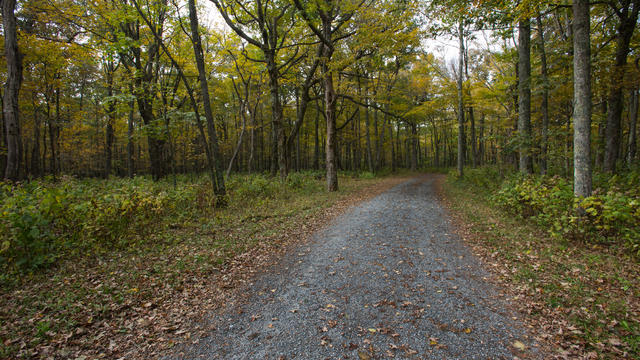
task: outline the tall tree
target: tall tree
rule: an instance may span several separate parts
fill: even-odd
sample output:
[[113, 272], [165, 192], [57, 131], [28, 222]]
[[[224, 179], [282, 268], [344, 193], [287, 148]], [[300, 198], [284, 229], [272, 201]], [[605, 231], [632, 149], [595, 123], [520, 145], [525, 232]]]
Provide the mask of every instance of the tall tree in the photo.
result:
[[200, 96], [203, 102], [209, 140], [208, 144], [210, 156], [209, 164], [215, 193], [219, 198], [217, 202], [222, 203], [222, 198], [226, 192], [224, 181], [223, 172], [222, 156], [219, 150], [217, 130], [216, 130], [212, 111], [204, 61], [203, 49], [202, 48], [195, 0], [189, 0], [189, 15], [190, 21], [191, 37], [198, 73], [198, 78], [200, 85]]
[[286, 18], [290, 13], [290, 5], [279, 1], [259, 0], [254, 1], [240, 0], [211, 0], [214, 4], [229, 27], [245, 41], [261, 50], [264, 59], [255, 59], [265, 63], [269, 79], [271, 99], [273, 134], [274, 133], [277, 146], [277, 160], [280, 178], [284, 179], [287, 175], [286, 156], [286, 142], [283, 113], [282, 96], [280, 83], [283, 71], [292, 63], [299, 59], [297, 51], [283, 61], [280, 56], [285, 46], [294, 24], [294, 22], [284, 23]]
[[5, 50], [5, 56], [7, 67], [7, 78], [4, 89], [3, 100], [3, 114], [6, 131], [7, 156], [6, 167], [4, 173], [4, 178], [15, 181], [19, 179], [22, 154], [22, 145], [19, 116], [19, 106], [18, 99], [22, 78], [22, 56], [18, 48], [17, 28], [15, 12], [16, 0], [2, 0], [2, 10]]
[[540, 171], [543, 175], [547, 173], [548, 162], [547, 161], [549, 136], [548, 138], [549, 120], [549, 81], [547, 65], [547, 59], [545, 45], [544, 28], [541, 15], [538, 15], [536, 19], [538, 28], [539, 49], [540, 55], [540, 61], [542, 89], [541, 109], [542, 115], [541, 143], [540, 166]]
[[610, 172], [615, 172], [616, 168], [616, 162], [620, 157], [619, 153], [621, 133], [621, 122], [623, 106], [623, 83], [627, 60], [630, 49], [629, 45], [634, 32], [638, 25], [637, 23], [640, 10], [640, 0], [612, 0], [607, 2], [617, 16], [619, 22], [617, 26], [615, 58], [608, 98], [608, 107], [606, 133], [606, 142], [604, 162], [604, 170]]
[[586, 197], [591, 195], [592, 187], [591, 160], [590, 155], [591, 119], [591, 60], [590, 37], [590, 6], [588, 0], [574, 0], [573, 7], [573, 20], [574, 76], [574, 194], [578, 197]]
[[[343, 27], [351, 20], [357, 10], [364, 5], [366, 0], [355, 2], [336, 0], [324, 0], [321, 4], [317, 4], [311, 8], [302, 4], [300, 0], [294, 0], [295, 5], [311, 30], [322, 44], [321, 57], [322, 61], [320, 65], [322, 73], [322, 82], [324, 90], [324, 96], [326, 127], [326, 163], [327, 191], [338, 191], [337, 164], [337, 148], [336, 109], [337, 95], [334, 86], [334, 72], [331, 61], [339, 42], [353, 35], [353, 31], [344, 31]], [[319, 19], [318, 23], [313, 19]]]
[[533, 170], [531, 151], [532, 140], [531, 121], [531, 70], [530, 47], [530, 18], [519, 19], [518, 30], [518, 113], [519, 163], [519, 171], [526, 174], [531, 174]]
[[458, 143], [457, 166], [458, 176], [462, 178], [464, 170], [464, 147], [465, 143], [464, 134], [464, 121], [465, 123], [464, 110], [463, 85], [463, 77], [464, 55], [465, 51], [464, 42], [464, 28], [463, 21], [460, 19], [458, 26], [459, 53], [458, 56], [457, 79], [458, 109]]

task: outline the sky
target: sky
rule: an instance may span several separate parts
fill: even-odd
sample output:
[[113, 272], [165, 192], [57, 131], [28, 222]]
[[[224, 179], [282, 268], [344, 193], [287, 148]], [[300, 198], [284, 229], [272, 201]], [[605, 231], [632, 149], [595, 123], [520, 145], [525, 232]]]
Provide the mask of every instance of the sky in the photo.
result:
[[[447, 36], [438, 36], [440, 37], [424, 39], [422, 43], [423, 48], [437, 57], [437, 58], [444, 59], [446, 63], [457, 62], [458, 54], [458, 39]], [[210, 1], [205, 1], [203, 5], [205, 9], [203, 22], [210, 28], [214, 28], [220, 30], [231, 31], [218, 11], [214, 4]], [[470, 41], [467, 45], [470, 49], [496, 49], [496, 45], [491, 43], [490, 39], [491, 35], [490, 31], [486, 30], [484, 31], [478, 31], [474, 33], [475, 39]]]

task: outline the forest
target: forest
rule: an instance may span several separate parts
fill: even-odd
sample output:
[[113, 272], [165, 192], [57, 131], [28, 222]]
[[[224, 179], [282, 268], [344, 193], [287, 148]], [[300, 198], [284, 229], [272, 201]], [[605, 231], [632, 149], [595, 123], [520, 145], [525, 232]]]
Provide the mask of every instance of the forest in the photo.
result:
[[[80, 323], [117, 316], [113, 304], [144, 303], [157, 292], [137, 284], [149, 268], [162, 267], [155, 276], [173, 279], [172, 289], [187, 287], [177, 273], [206, 274], [284, 229], [301, 225], [306, 217], [390, 177], [421, 173], [446, 173], [450, 190], [459, 197], [484, 194], [483, 203], [541, 228], [546, 236], [579, 247], [605, 249], [636, 271], [640, 249], [640, 155], [638, 151], [638, 115], [640, 88], [640, 0], [567, 1], [449, 0], [109, 0], [2, 0], [1, 116], [0, 157], [0, 284], [3, 290], [1, 319], [14, 325], [0, 330], [0, 358], [45, 356], [47, 345]], [[624, 320], [615, 320], [623, 346], [608, 343], [609, 332], [577, 336], [586, 339], [600, 336], [614, 349], [604, 350], [585, 339], [585, 352], [639, 354], [638, 288], [632, 286], [632, 302], [625, 300]], [[90, 285], [109, 270], [120, 275], [108, 291], [95, 292]], [[56, 289], [55, 282], [71, 293], [53, 307]], [[94, 278], [73, 278], [71, 285], [63, 278], [87, 270]], [[119, 266], [137, 266], [140, 272], [120, 273]], [[135, 257], [154, 258], [143, 267]], [[25, 305], [10, 312], [10, 304], [22, 301]], [[77, 305], [87, 295], [91, 304]]]

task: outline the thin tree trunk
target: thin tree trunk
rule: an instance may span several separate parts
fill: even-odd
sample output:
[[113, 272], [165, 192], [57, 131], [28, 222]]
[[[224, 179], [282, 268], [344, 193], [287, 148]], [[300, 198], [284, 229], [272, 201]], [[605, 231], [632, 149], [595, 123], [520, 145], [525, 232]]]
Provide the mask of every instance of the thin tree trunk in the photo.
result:
[[542, 96], [541, 102], [542, 122], [542, 128], [541, 132], [542, 137], [541, 142], [540, 167], [540, 171], [542, 175], [547, 174], [548, 140], [549, 114], [548, 106], [549, 86], [547, 67], [547, 61], [546, 56], [543, 24], [540, 15], [536, 17], [538, 29], [541, 66]]
[[627, 163], [628, 167], [632, 167], [636, 156], [637, 142], [637, 121], [638, 115], [639, 101], [638, 88], [631, 90], [630, 97], [629, 122], [629, 137], [627, 153]]
[[[191, 33], [191, 39], [193, 44], [200, 86], [200, 93], [203, 104], [209, 138], [209, 149], [208, 154], [209, 166], [213, 184], [214, 191], [218, 198], [216, 203], [224, 204], [222, 197], [226, 194], [222, 166], [222, 158], [218, 144], [218, 138], [211, 107], [203, 53], [199, 31], [197, 12], [195, 4], [195, 0], [189, 0], [189, 13]], [[207, 140], [203, 136], [203, 141]]]
[[458, 101], [458, 143], [457, 166], [458, 177], [463, 177], [464, 157], [464, 104], [462, 84], [463, 84], [463, 74], [464, 52], [464, 30], [462, 21], [460, 20], [458, 28], [459, 48], [458, 71], [457, 87]]
[[[127, 169], [129, 178], [134, 178], [134, 145], [133, 141], [134, 125], [134, 115], [135, 103], [132, 99], [129, 103], [128, 125], [127, 134]], [[129, 87], [131, 94], [133, 94], [133, 84], [130, 84]]]
[[39, 109], [36, 104], [36, 96], [34, 93], [32, 96], [32, 103], [34, 111], [34, 146], [32, 150], [31, 163], [31, 173], [36, 177], [42, 177], [41, 165], [40, 144], [40, 140], [41, 120], [39, 116]]
[[519, 148], [519, 171], [525, 174], [531, 174], [533, 171], [533, 166], [531, 154], [532, 139], [531, 122], [531, 74], [530, 51], [530, 21], [528, 18], [519, 21], [518, 68], [519, 79], [518, 84], [518, 132], [520, 145]]
[[[373, 163], [371, 143], [370, 130], [370, 110], [368, 105], [365, 109], [365, 133], [367, 156], [367, 163], [369, 172], [373, 173], [375, 171]], [[368, 96], [366, 100], [367, 106], [369, 103]], [[364, 91], [368, 94], [368, 89]]]
[[320, 149], [319, 134], [319, 126], [320, 110], [321, 112], [320, 105], [319, 107], [317, 100], [316, 102], [316, 110], [315, 123], [314, 142], [315, 140], [314, 147], [314, 165], [313, 165], [315, 170], [319, 170]]

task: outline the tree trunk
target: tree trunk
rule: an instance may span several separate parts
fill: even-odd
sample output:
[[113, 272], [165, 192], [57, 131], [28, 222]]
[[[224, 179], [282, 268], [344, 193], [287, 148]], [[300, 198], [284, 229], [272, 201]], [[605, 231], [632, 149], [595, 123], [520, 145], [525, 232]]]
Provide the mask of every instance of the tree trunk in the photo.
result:
[[413, 171], [417, 171], [418, 163], [418, 143], [417, 124], [413, 123], [410, 123], [411, 131], [410, 147], [411, 155], [411, 170]]
[[16, 0], [2, 0], [2, 12], [5, 48], [5, 56], [7, 67], [7, 75], [3, 97], [3, 115], [6, 132], [7, 157], [4, 178], [13, 181], [19, 180], [20, 176], [21, 151], [22, 149], [19, 118], [19, 110], [18, 97], [22, 79], [22, 56], [18, 48], [16, 17], [14, 12], [16, 3]]
[[107, 178], [110, 176], [112, 169], [112, 157], [114, 137], [114, 129], [113, 125], [115, 121], [115, 99], [113, 99], [113, 75], [114, 67], [112, 63], [110, 63], [106, 66], [107, 75], [106, 73], [107, 81], [107, 94], [109, 98], [106, 110], [107, 110], [107, 122], [105, 134], [105, 160], [104, 177]]
[[629, 119], [629, 137], [627, 153], [627, 163], [628, 167], [632, 167], [636, 156], [637, 144], [637, 123], [639, 103], [638, 88], [631, 90], [630, 96]]
[[320, 113], [321, 109], [316, 100], [316, 110], [315, 123], [314, 142], [314, 165], [313, 165], [315, 170], [319, 170], [320, 149], [319, 134], [319, 123]]
[[[373, 163], [371, 143], [370, 130], [370, 109], [368, 105], [365, 109], [365, 133], [367, 157], [367, 163], [369, 172], [374, 173], [374, 167]], [[369, 106], [369, 101], [370, 101], [367, 96], [366, 102]], [[368, 89], [364, 91], [368, 94]]]
[[457, 166], [458, 177], [463, 177], [464, 157], [464, 104], [462, 84], [463, 84], [463, 73], [464, 51], [464, 30], [462, 21], [460, 20], [458, 28], [459, 48], [458, 71], [457, 87], [458, 103], [458, 143]]
[[591, 112], [591, 90], [590, 17], [589, 0], [574, 0], [573, 6], [574, 58], [574, 170], [574, 195], [578, 197], [585, 197], [590, 196], [592, 187], [590, 150]]
[[[134, 115], [135, 103], [132, 99], [129, 103], [129, 108], [127, 136], [127, 170], [129, 179], [134, 177], [134, 145], [133, 141], [134, 131]], [[133, 95], [133, 86], [131, 83], [129, 90]]]
[[533, 171], [533, 166], [531, 154], [532, 139], [531, 124], [531, 74], [530, 51], [530, 21], [528, 18], [519, 21], [518, 68], [519, 79], [518, 84], [518, 132], [520, 145], [519, 148], [519, 171], [525, 174], [531, 174]]
[[218, 144], [218, 138], [211, 107], [203, 53], [199, 31], [197, 12], [195, 4], [195, 0], [189, 0], [189, 11], [191, 34], [191, 39], [193, 44], [200, 86], [200, 93], [203, 104], [207, 126], [207, 130], [209, 137], [209, 145], [208, 158], [210, 174], [213, 182], [214, 192], [218, 199], [216, 203], [225, 204], [223, 198], [226, 193], [223, 174], [222, 158]]
[[34, 133], [33, 138], [34, 142], [34, 146], [32, 150], [31, 163], [31, 172], [35, 177], [39, 177], [43, 176], [41, 167], [40, 140], [41, 120], [39, 116], [39, 110], [35, 102], [36, 98], [35, 93], [32, 96], [32, 101], [34, 112]]
[[[325, 62], [322, 66], [325, 95], [326, 131], [326, 171], [327, 191], [333, 192], [338, 190], [337, 168], [336, 159], [336, 121], [335, 117], [336, 97], [333, 82], [332, 74], [329, 69], [328, 65]], [[328, 58], [327, 54], [330, 50], [327, 48], [324, 55]]]
[[629, 46], [634, 30], [637, 25], [638, 13], [640, 9], [640, 1], [636, 0], [629, 2], [633, 5], [632, 9], [620, 9], [618, 13], [620, 23], [617, 28], [618, 32], [617, 36], [615, 60], [608, 99], [608, 108], [606, 132], [606, 141], [604, 162], [603, 166], [605, 171], [614, 173], [616, 170], [616, 161], [620, 158], [619, 151], [621, 143], [620, 139], [621, 135], [621, 121], [623, 106], [623, 87], [625, 70], [627, 62], [627, 58], [630, 50]]
[[536, 18], [538, 27], [541, 67], [542, 95], [541, 103], [542, 121], [542, 128], [541, 133], [542, 137], [541, 142], [540, 169], [541, 174], [544, 175], [547, 173], [548, 141], [549, 113], [548, 107], [549, 87], [546, 53], [545, 49], [544, 30], [540, 14]]

